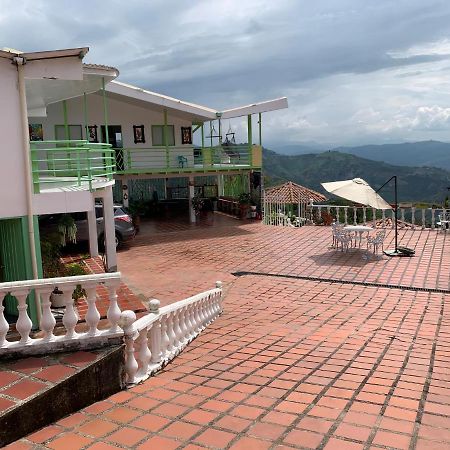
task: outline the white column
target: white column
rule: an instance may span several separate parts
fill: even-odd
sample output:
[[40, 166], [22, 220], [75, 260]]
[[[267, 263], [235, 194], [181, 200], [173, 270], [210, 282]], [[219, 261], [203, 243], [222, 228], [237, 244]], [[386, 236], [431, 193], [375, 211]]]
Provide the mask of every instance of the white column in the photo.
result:
[[112, 188], [113, 187], [109, 186], [105, 188], [105, 193], [103, 197], [103, 216], [104, 224], [105, 246], [105, 251], [107, 264], [107, 268], [108, 272], [113, 272], [117, 270], [117, 260], [116, 251], [115, 234], [114, 213], [112, 192]]
[[195, 209], [194, 211], [192, 200], [194, 196], [195, 190], [195, 177], [193, 176], [189, 176], [188, 190], [189, 206], [189, 219], [191, 223], [195, 223], [196, 222]]
[[224, 178], [223, 174], [218, 174], [217, 177], [218, 195], [219, 197], [224, 195]]
[[97, 221], [95, 211], [94, 198], [92, 202], [93, 209], [91, 211], [87, 211], [88, 228], [89, 234], [89, 252], [91, 257], [95, 257], [99, 255], [98, 248]]

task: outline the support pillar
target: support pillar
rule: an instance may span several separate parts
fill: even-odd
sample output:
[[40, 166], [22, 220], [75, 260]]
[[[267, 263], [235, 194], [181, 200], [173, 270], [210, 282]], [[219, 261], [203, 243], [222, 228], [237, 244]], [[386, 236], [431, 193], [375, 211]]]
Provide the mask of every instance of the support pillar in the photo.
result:
[[196, 221], [196, 216], [195, 211], [193, 207], [193, 200], [192, 202], [195, 192], [195, 179], [194, 175], [189, 177], [188, 189], [189, 209], [189, 219], [191, 223], [195, 223]]
[[224, 196], [224, 175], [222, 174], [218, 174], [217, 177], [218, 194], [219, 198], [220, 196]]
[[[99, 255], [98, 248], [98, 241], [97, 224], [97, 220], [95, 210], [95, 205], [92, 210], [87, 212], [87, 216], [89, 236], [89, 252], [91, 257], [95, 257]], [[93, 202], [94, 204], [94, 199]]]
[[106, 264], [108, 272], [113, 272], [117, 270], [117, 263], [116, 246], [115, 235], [114, 214], [112, 190], [111, 185], [105, 188], [105, 193], [103, 197], [103, 216], [104, 224], [105, 246]]

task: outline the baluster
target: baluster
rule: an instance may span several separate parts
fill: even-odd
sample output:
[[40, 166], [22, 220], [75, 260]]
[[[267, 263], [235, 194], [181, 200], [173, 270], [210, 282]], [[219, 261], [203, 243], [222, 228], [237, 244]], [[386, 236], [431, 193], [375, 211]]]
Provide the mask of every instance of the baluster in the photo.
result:
[[41, 296], [42, 314], [40, 324], [40, 328], [45, 334], [42, 341], [53, 341], [55, 337], [54, 336], [53, 332], [56, 324], [56, 320], [51, 311], [51, 304], [50, 297], [52, 292], [52, 288], [48, 289], [36, 291], [35, 295]]
[[189, 341], [193, 340], [196, 336], [197, 335], [196, 331], [195, 322], [195, 309], [193, 304], [192, 303], [189, 307], [188, 305], [186, 312], [187, 312], [188, 322], [188, 341]]
[[28, 315], [27, 310], [28, 306], [26, 300], [29, 292], [28, 288], [27, 290], [20, 290], [13, 293], [17, 300], [18, 318], [16, 324], [16, 329], [19, 333], [21, 337], [20, 343], [25, 345], [30, 343], [31, 339], [29, 335], [31, 331], [32, 327], [32, 322]]
[[66, 329], [65, 339], [74, 339], [79, 335], [75, 331], [75, 327], [78, 321], [78, 316], [75, 310], [74, 305], [74, 301], [72, 297], [72, 290], [67, 286], [63, 292], [63, 296], [65, 307], [65, 309], [62, 321]]
[[189, 306], [186, 306], [180, 310], [180, 322], [182, 333], [182, 344], [184, 345], [188, 343], [191, 332], [192, 323], [191, 320], [189, 313]]
[[373, 228], [376, 228], [376, 209], [374, 208], [372, 208], [372, 214], [373, 224]]
[[145, 327], [140, 333], [137, 340], [139, 344], [139, 350], [138, 355], [139, 367], [140, 365], [139, 374], [140, 376], [144, 376], [147, 374], [148, 370], [149, 363], [151, 359], [151, 353], [148, 347], [148, 337], [147, 335], [148, 331]]
[[161, 320], [156, 320], [158, 321], [153, 322], [152, 326], [150, 330], [150, 339], [151, 361], [154, 364], [158, 364], [161, 360], [162, 351], [161, 350]]
[[336, 223], [338, 224], [340, 223], [339, 218], [339, 207], [337, 206], [335, 207], [336, 217]]
[[403, 208], [401, 208], [401, 219], [404, 223], [405, 221], [405, 212]]
[[202, 327], [202, 323], [200, 315], [200, 301], [197, 301], [194, 305], [194, 319], [195, 333], [197, 334], [201, 331]]
[[167, 315], [167, 333], [169, 337], [169, 345], [168, 349], [169, 353], [171, 353], [175, 350], [175, 346], [176, 336], [174, 330], [174, 320], [173, 313], [172, 315], [171, 313]]
[[395, 225], [395, 221], [396, 215], [394, 210], [392, 210], [392, 219], [391, 228], [394, 229]]
[[85, 318], [86, 322], [89, 327], [87, 334], [90, 336], [96, 336], [99, 332], [97, 326], [100, 320], [100, 314], [96, 306], [96, 285], [86, 285], [85, 288], [87, 295], [88, 310]]
[[347, 225], [348, 225], [348, 207], [344, 207], [344, 224]]
[[166, 316], [164, 316], [160, 319], [161, 321], [161, 359], [165, 359], [166, 356], [168, 352], [167, 350], [168, 346], [168, 340], [167, 329]]
[[177, 348], [181, 346], [183, 342], [184, 338], [183, 333], [181, 326], [181, 310], [176, 310], [178, 311], [174, 311], [173, 315], [174, 331], [175, 339], [174, 343]]
[[5, 307], [3, 305], [4, 298], [6, 294], [4, 293], [0, 293], [0, 299], [1, 297], [0, 306], [0, 348], [7, 347], [8, 341], [6, 340], [6, 336], [9, 330], [9, 325], [4, 316], [4, 311]]
[[[415, 213], [416, 209], [413, 205], [413, 207], [411, 207], [411, 211], [412, 215], [411, 220], [412, 225], [415, 225]], [[413, 231], [414, 229], [416, 227], [413, 227]]]
[[426, 227], [426, 225], [425, 210], [423, 207], [421, 210], [422, 229], [425, 229]]
[[363, 222], [365, 226], [366, 224], [366, 208], [364, 205], [363, 210]]
[[120, 283], [120, 280], [109, 281], [106, 287], [108, 291], [109, 297], [109, 306], [107, 312], [107, 318], [111, 326], [108, 332], [115, 333], [120, 332], [120, 327], [118, 326], [118, 322], [120, 318], [121, 311], [118, 305], [117, 298], [117, 289]]
[[205, 300], [203, 297], [199, 302], [199, 308], [200, 322], [200, 326], [201, 330], [203, 330], [205, 326], [206, 317], [205, 314]]
[[357, 225], [357, 209], [354, 205], [353, 209], [353, 213], [354, 225]]
[[135, 335], [134, 323], [136, 320], [136, 316], [134, 312], [127, 310], [122, 312], [119, 321], [119, 326], [123, 329], [124, 333], [125, 347], [125, 370], [127, 377], [127, 383], [134, 383], [136, 374], [138, 370], [138, 364], [134, 354], [135, 350], [134, 345], [134, 333]]
[[387, 211], [383, 209], [382, 212], [382, 228], [386, 228], [386, 215], [385, 211]]
[[207, 325], [209, 325], [211, 323], [212, 319], [212, 295], [210, 294], [208, 295], [207, 304]]
[[322, 209], [320, 205], [318, 207], [318, 220], [320, 224], [321, 216], [322, 218], [321, 211]]
[[431, 228], [434, 229], [435, 227], [435, 211], [432, 207], [431, 212]]

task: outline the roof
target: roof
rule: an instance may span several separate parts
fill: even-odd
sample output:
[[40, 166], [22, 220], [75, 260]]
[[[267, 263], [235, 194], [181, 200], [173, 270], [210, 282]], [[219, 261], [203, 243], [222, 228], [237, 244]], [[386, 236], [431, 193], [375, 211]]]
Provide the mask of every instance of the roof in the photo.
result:
[[287, 204], [304, 203], [309, 203], [311, 199], [315, 202], [325, 201], [327, 198], [321, 193], [289, 181], [284, 184], [266, 189], [265, 190], [265, 198], [270, 200], [271, 199]]
[[31, 61], [45, 59], [63, 58], [66, 57], [77, 56], [81, 59], [88, 53], [89, 49], [88, 47], [79, 47], [81, 48], [76, 48], [56, 50], [33, 52], [22, 52], [22, 51], [9, 48], [2, 48], [0, 51], [0, 57], [11, 58], [15, 56], [20, 56], [25, 58], [26, 60]]

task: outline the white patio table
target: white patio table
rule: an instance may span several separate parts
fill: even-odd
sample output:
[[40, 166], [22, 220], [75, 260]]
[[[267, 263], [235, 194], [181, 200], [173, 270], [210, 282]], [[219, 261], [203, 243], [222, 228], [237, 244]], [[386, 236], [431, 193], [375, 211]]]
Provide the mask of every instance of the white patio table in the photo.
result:
[[373, 228], [368, 226], [360, 225], [348, 225], [344, 227], [345, 228], [343, 229], [351, 232], [355, 232], [355, 248], [356, 246], [356, 236], [359, 232], [359, 247], [361, 247], [361, 244], [363, 233], [368, 233], [373, 230]]

